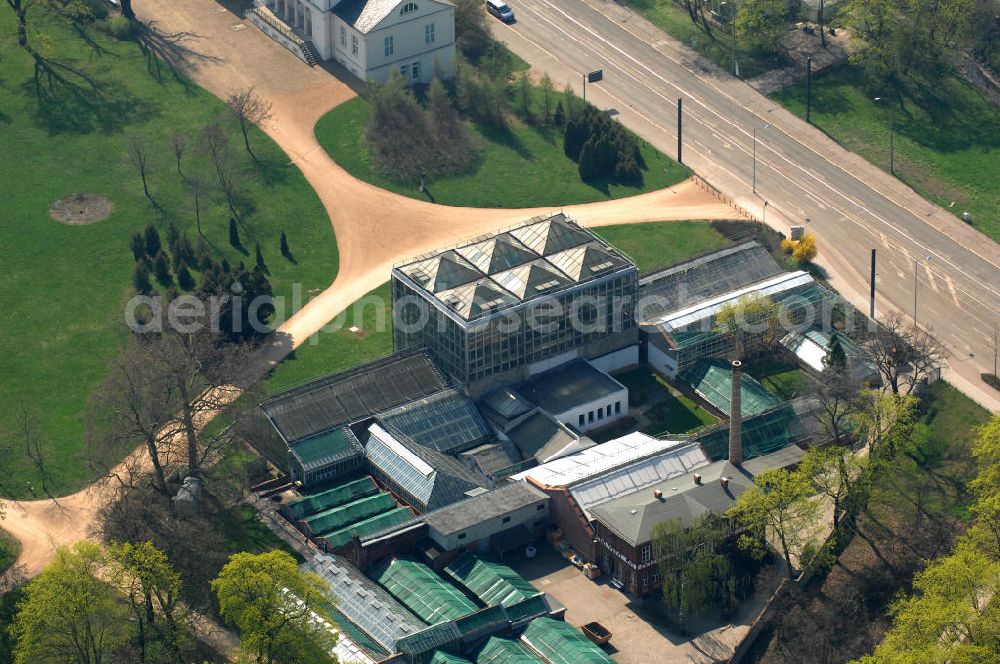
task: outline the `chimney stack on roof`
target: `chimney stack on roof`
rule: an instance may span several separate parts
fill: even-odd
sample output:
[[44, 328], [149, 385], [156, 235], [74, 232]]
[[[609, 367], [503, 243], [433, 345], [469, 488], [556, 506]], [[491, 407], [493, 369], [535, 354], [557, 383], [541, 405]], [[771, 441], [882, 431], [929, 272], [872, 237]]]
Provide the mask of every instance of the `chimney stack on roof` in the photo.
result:
[[701, 485], [702, 483], [702, 478], [701, 474], [697, 473], [695, 473], [693, 477], [694, 481], [696, 485]]
[[742, 412], [741, 397], [742, 363], [735, 359], [732, 363], [732, 372], [730, 408], [729, 451], [729, 462], [736, 466], [740, 466], [743, 460], [742, 437]]
[[729, 482], [729, 478], [725, 476], [720, 477], [720, 483], [723, 488], [728, 488]]
[[654, 497], [658, 500], [662, 500], [663, 496], [662, 490], [658, 489], [654, 489], [653, 494], [654, 492]]

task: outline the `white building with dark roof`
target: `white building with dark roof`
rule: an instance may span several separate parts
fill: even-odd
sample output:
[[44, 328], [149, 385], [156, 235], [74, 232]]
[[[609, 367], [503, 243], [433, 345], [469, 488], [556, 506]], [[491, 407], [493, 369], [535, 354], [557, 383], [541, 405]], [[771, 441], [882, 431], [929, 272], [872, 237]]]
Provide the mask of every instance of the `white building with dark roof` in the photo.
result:
[[257, 0], [246, 16], [267, 34], [307, 62], [314, 65], [320, 60], [335, 60], [362, 81], [384, 82], [392, 71], [398, 71], [407, 82], [428, 83], [436, 73], [442, 78], [450, 78], [454, 73], [455, 52], [454, 5], [447, 0]]

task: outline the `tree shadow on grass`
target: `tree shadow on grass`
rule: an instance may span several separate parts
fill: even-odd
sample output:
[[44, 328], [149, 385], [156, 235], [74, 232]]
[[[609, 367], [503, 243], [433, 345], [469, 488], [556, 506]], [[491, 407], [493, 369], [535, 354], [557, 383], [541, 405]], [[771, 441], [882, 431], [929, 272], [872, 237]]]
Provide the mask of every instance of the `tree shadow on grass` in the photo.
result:
[[155, 20], [138, 26], [138, 41], [140, 48], [147, 59], [147, 68], [152, 76], [161, 83], [163, 79], [163, 68], [165, 64], [173, 78], [184, 87], [186, 92], [190, 94], [196, 91], [197, 87], [189, 80], [188, 76], [194, 67], [203, 64], [220, 62], [219, 58], [200, 52], [193, 47], [193, 42], [202, 38], [197, 33], [187, 32], [166, 33], [158, 30]]
[[82, 134], [98, 131], [109, 133], [119, 131], [129, 124], [149, 119], [157, 113], [155, 106], [133, 95], [121, 82], [87, 72], [75, 63], [47, 58], [36, 52], [32, 52], [34, 63], [34, 76], [24, 84], [29, 95], [33, 94], [37, 101], [35, 119], [39, 126], [51, 134], [74, 133]]
[[259, 180], [265, 186], [269, 188], [279, 186], [287, 181], [289, 174], [289, 168], [287, 159], [282, 159], [275, 157], [259, 157], [254, 165]]
[[528, 149], [517, 135], [508, 127], [498, 127], [491, 125], [479, 125], [479, 131], [484, 138], [495, 144], [505, 146], [516, 152], [520, 158], [531, 161], [534, 160], [534, 154]]
[[[902, 104], [907, 115], [905, 121], [897, 125], [899, 132], [917, 144], [940, 153], [946, 153], [969, 149], [974, 146], [995, 147], [1000, 146], [1000, 113], [978, 91], [963, 88], [963, 84], [956, 80], [949, 80], [937, 85], [911, 85], [904, 93]], [[967, 98], [983, 99], [983, 107], [990, 112], [977, 112], [964, 102]], [[907, 100], [917, 108], [911, 109], [907, 104]]]

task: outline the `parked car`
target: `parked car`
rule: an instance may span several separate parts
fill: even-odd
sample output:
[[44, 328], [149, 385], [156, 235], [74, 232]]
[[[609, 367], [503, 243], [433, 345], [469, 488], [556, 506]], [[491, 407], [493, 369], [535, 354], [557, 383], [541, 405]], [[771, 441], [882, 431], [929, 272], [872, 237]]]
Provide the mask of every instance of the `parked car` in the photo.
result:
[[486, 8], [489, 13], [498, 18], [504, 22], [509, 24], [515, 22], [515, 16], [513, 10], [502, 0], [485, 0]]

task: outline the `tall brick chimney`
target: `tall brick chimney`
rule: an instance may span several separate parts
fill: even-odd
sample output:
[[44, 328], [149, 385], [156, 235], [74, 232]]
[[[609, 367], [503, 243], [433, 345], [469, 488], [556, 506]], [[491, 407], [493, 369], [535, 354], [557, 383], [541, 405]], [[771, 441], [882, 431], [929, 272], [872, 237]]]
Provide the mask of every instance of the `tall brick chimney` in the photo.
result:
[[735, 359], [732, 363], [732, 378], [730, 412], [729, 447], [729, 460], [733, 465], [740, 466], [743, 460], [742, 437], [742, 414], [741, 401], [742, 363]]

